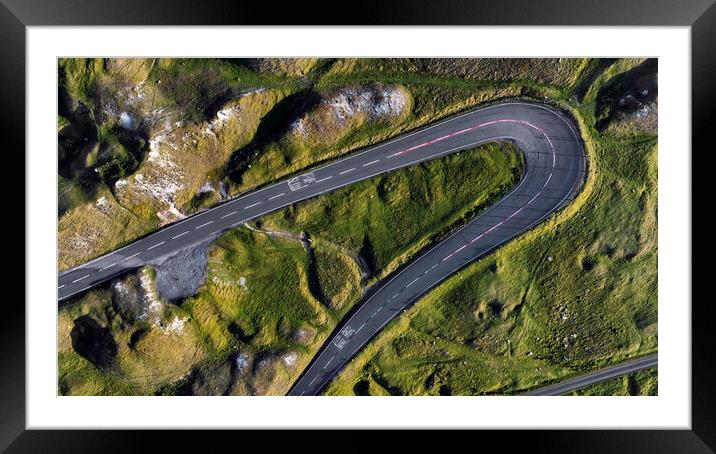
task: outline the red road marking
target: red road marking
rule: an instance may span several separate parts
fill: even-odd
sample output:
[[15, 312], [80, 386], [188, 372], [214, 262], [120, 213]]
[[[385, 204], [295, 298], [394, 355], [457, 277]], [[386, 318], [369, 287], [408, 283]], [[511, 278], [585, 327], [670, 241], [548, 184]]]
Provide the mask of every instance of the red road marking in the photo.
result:
[[[487, 126], [499, 123], [519, 123], [540, 131], [545, 136], [549, 143], [551, 148], [553, 148], [552, 142], [542, 129], [524, 120], [504, 119], [500, 119], [483, 123], [431, 140], [422, 143], [407, 149], [392, 154], [391, 156], [395, 156], [407, 153], [431, 144], [436, 143], [455, 136]], [[555, 158], [553, 155], [553, 166]]]
[[[524, 120], [504, 119], [500, 119], [479, 124], [474, 126], [448, 135], [393, 154], [392, 156], [403, 154], [426, 145], [440, 141], [446, 138], [462, 134], [466, 132], [478, 129], [482, 127], [498, 123], [520, 123], [537, 130], [546, 138], [552, 150], [553, 164], [553, 168], [556, 163], [556, 157], [553, 144], [547, 134], [540, 128]], [[525, 205], [502, 221], [448, 255], [442, 261], [444, 262], [463, 249], [469, 244], [477, 240], [486, 234], [490, 232], [521, 211], [525, 207], [532, 203], [541, 193], [552, 178], [552, 173], [551, 173], [540, 191]]]

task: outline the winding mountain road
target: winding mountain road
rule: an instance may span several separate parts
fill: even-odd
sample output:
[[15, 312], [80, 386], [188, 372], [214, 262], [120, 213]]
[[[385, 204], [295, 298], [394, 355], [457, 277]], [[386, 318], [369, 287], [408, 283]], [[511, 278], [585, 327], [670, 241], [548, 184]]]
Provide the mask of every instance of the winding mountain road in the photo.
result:
[[525, 173], [515, 188], [503, 198], [447, 238], [412, 261], [384, 283], [363, 302], [348, 320], [341, 324], [291, 389], [289, 395], [317, 395], [337, 372], [351, 359], [390, 321], [438, 284], [468, 264], [486, 255], [501, 245], [529, 229], [563, 206], [576, 195], [584, 180], [586, 159], [578, 129], [571, 119], [545, 106], [525, 103], [505, 103], [474, 111], [442, 123], [439, 127], [420, 134], [417, 143], [392, 153], [420, 160], [436, 156], [480, 143], [505, 139], [513, 140], [525, 156]]
[[114, 277], [147, 264], [153, 263], [247, 221], [295, 203], [378, 175], [485, 143], [501, 140], [512, 140], [525, 155], [525, 172], [517, 186], [503, 198], [444, 240], [412, 261], [374, 291], [335, 332], [289, 392], [293, 395], [317, 394], [353, 356], [393, 318], [442, 281], [463, 267], [531, 228], [573, 199], [584, 181], [586, 158], [577, 127], [569, 117], [545, 105], [525, 102], [504, 102], [459, 114], [335, 161], [236, 198], [159, 230], [124, 247], [60, 274], [58, 278], [58, 301], [65, 300]]

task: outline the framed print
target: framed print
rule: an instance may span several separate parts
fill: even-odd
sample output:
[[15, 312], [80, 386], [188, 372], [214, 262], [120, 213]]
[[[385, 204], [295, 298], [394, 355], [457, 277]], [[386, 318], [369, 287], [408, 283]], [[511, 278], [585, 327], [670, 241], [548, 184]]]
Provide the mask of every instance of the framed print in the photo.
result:
[[[551, 2], [550, 9], [526, 1], [507, 6], [449, 3], [414, 8], [391, 2], [341, 18], [319, 17], [296, 7], [247, 6], [154, 2], [151, 8], [102, 2], [2, 2], [3, 100], [9, 175], [22, 175], [23, 199], [8, 196], [13, 213], [25, 212], [24, 307], [8, 304], [3, 322], [2, 448], [12, 452], [132, 447], [123, 429], [483, 429], [479, 436], [501, 441], [505, 429], [520, 429], [519, 443], [530, 449], [604, 452], [614, 450], [711, 452], [715, 447], [710, 305], [692, 296], [692, 198], [708, 191], [692, 190], [692, 148], [704, 149], [714, 96], [712, 46], [716, 12], [710, 2], [690, 2], [675, 10], [666, 1], [649, 4]], [[178, 432], [171, 442], [181, 446], [190, 434]]]

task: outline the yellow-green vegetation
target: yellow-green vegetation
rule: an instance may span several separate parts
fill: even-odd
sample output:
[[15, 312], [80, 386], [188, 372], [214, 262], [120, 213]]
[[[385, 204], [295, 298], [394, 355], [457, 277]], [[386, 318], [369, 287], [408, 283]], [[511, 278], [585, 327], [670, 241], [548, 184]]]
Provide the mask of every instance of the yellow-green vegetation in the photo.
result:
[[[93, 258], [96, 250], [111, 250], [123, 244], [131, 241], [151, 230], [158, 227], [160, 223], [145, 220], [125, 208], [119, 203], [109, 189], [105, 187], [97, 190], [96, 195], [97, 199], [88, 201], [67, 212], [59, 219], [58, 226], [59, 235], [58, 250], [58, 269], [63, 270]], [[60, 192], [65, 198], [70, 197], [80, 201], [87, 201], [86, 195], [75, 187], [60, 180]]]
[[324, 82], [333, 82], [341, 78], [375, 80], [398, 79], [414, 83], [425, 81], [446, 86], [468, 85], [475, 81], [485, 84], [523, 82], [543, 84], [559, 87], [565, 87], [572, 84], [589, 59], [575, 58], [485, 58], [481, 59], [463, 58], [387, 58], [367, 59], [358, 58], [354, 59], [340, 59], [324, 77]]
[[191, 367], [207, 356], [207, 349], [198, 341], [199, 334], [184, 310], [160, 300], [153, 287], [153, 272], [146, 268], [135, 275], [130, 275], [114, 283], [112, 289], [100, 289], [89, 292], [71, 304], [61, 307], [58, 316], [58, 362], [59, 392], [64, 395], [113, 395], [154, 394], [159, 383], [173, 383], [188, 373]]
[[[196, 294], [174, 305], [161, 302], [148, 277], [140, 274], [143, 293], [132, 297], [145, 302], [147, 315], [132, 322], [121, 319], [117, 305], [131, 297], [124, 288], [131, 287], [133, 276], [126, 278], [119, 297], [116, 290], [96, 290], [60, 309], [60, 388], [63, 393], [124, 393], [128, 394], [205, 392], [205, 382], [211, 382], [212, 392], [235, 394], [284, 394], [343, 316], [360, 297], [366, 283], [357, 259], [368, 264], [375, 274], [383, 275], [409, 258], [432, 239], [484, 208], [511, 188], [521, 174], [521, 154], [509, 143], [488, 145], [365, 181], [321, 198], [294, 206], [267, 217], [258, 228], [238, 228], [224, 234], [210, 248], [207, 283]], [[119, 346], [108, 365], [96, 364], [72, 348], [70, 332], [80, 318], [88, 316]], [[171, 358], [185, 348], [189, 352], [178, 361]], [[175, 326], [171, 336], [160, 337], [170, 327]], [[227, 364], [243, 363], [230, 372]], [[297, 232], [308, 232], [303, 242]], [[145, 369], [150, 364], [156, 369], [151, 373]], [[327, 241], [335, 232], [341, 237]], [[222, 380], [223, 373], [234, 378]]]
[[322, 59], [316, 58], [255, 58], [253, 59], [235, 59], [236, 63], [257, 71], [261, 73], [266, 73], [281, 76], [306, 76], [317, 69], [317, 66], [321, 64]]
[[[657, 350], [657, 153], [655, 131], [631, 129], [627, 135], [607, 128], [600, 133], [596, 128], [595, 108], [600, 99], [589, 96], [601, 88], [591, 87], [583, 103], [576, 102], [567, 89], [555, 101], [576, 115], [590, 155], [590, 178], [580, 198], [561, 215], [445, 281], [376, 337], [328, 388], [326, 394], [380, 393], [403, 394], [510, 394]], [[617, 60], [608, 70], [618, 73], [625, 63]], [[599, 77], [594, 84], [603, 84], [612, 79]], [[631, 61], [631, 68], [644, 63]]]
[[609, 380], [596, 384], [572, 392], [568, 395], [589, 396], [654, 396], [658, 395], [658, 385], [657, 368], [652, 368]]

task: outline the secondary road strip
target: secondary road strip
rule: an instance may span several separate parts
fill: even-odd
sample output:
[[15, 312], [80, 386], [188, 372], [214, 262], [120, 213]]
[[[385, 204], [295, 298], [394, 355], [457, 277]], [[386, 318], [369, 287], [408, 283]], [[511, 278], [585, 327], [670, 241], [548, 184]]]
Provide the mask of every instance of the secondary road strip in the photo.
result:
[[581, 376], [565, 380], [559, 383], [547, 386], [525, 393], [525, 395], [538, 396], [549, 396], [560, 395], [598, 383], [639, 371], [655, 367], [658, 365], [658, 354], [652, 354], [647, 356], [628, 361], [601, 369]]

